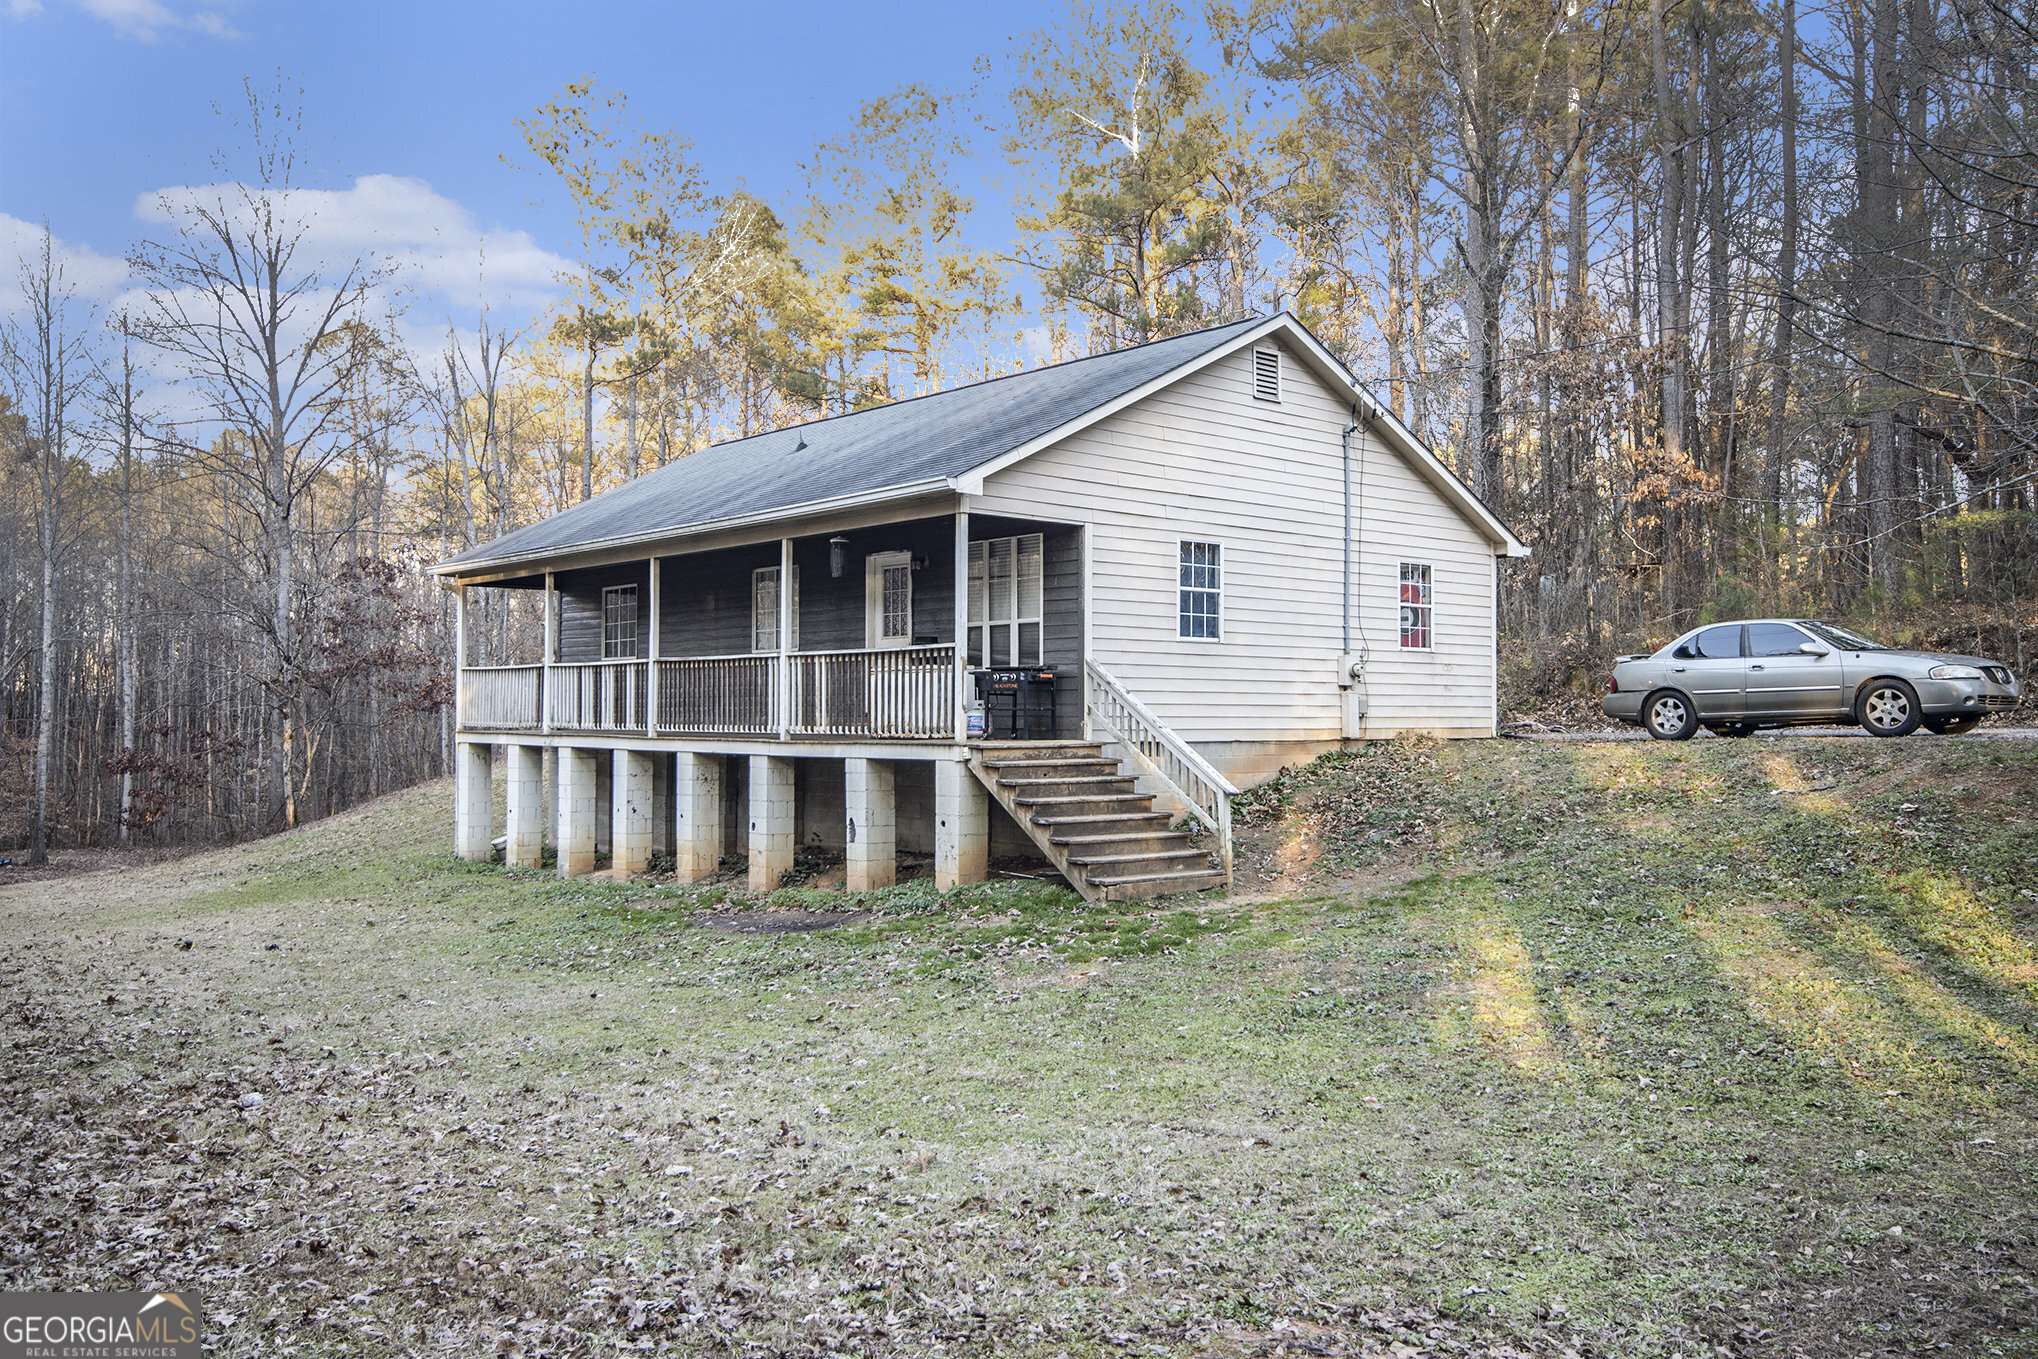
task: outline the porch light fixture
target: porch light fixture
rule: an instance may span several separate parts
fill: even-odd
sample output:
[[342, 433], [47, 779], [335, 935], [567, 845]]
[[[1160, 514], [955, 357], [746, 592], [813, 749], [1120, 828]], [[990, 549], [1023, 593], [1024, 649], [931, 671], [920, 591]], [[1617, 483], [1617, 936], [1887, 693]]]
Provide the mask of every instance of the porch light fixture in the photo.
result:
[[923, 552], [913, 552], [910, 557], [910, 566], [913, 571], [921, 571], [926, 569], [929, 564], [929, 556]]
[[846, 569], [847, 551], [850, 541], [846, 536], [836, 535], [829, 540], [830, 556], [830, 573], [832, 578], [842, 578]]

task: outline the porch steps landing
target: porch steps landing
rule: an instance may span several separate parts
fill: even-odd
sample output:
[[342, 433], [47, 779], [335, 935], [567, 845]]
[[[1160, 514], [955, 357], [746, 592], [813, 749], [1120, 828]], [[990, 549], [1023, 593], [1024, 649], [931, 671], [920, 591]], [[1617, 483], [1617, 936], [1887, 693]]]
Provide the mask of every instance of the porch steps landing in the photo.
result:
[[1027, 742], [976, 745], [969, 761], [972, 772], [1078, 892], [1091, 902], [1139, 899], [1224, 885], [1225, 877], [1208, 852], [1194, 847], [1188, 834], [1170, 829], [1168, 814], [1153, 810], [1153, 795], [1135, 793], [1135, 779], [1102, 754], [1102, 744], [1078, 742]]

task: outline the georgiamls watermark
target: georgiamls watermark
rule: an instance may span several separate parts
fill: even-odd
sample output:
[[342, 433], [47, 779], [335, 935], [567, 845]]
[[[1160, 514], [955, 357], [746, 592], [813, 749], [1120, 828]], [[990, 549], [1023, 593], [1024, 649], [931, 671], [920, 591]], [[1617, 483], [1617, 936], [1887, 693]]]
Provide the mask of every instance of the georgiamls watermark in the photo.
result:
[[199, 1359], [203, 1311], [194, 1291], [100, 1293], [0, 1293], [0, 1359]]

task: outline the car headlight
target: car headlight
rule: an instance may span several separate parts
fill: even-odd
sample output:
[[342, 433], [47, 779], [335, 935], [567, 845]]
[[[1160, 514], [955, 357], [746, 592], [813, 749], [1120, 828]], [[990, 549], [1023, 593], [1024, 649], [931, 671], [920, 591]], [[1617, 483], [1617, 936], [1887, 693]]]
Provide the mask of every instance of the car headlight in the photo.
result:
[[1933, 666], [1928, 673], [1931, 678], [1939, 680], [1956, 680], [1971, 679], [1978, 680], [1983, 678], [1982, 672], [1976, 667], [1957, 664]]

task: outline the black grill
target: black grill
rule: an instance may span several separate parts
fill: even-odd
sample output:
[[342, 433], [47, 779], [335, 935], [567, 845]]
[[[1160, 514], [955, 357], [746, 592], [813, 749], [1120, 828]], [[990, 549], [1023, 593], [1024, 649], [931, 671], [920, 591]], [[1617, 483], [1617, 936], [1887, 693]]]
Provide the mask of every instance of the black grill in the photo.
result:
[[1998, 666], [1986, 666], [1981, 668], [1989, 680], [1997, 684], [2007, 686], [2010, 682], [2010, 673], [2006, 667]]
[[995, 738], [1018, 739], [1046, 739], [1055, 736], [1057, 721], [1057, 672], [1051, 668], [1025, 668], [1021, 669], [995, 669], [976, 672], [979, 696], [985, 704], [986, 735]]

